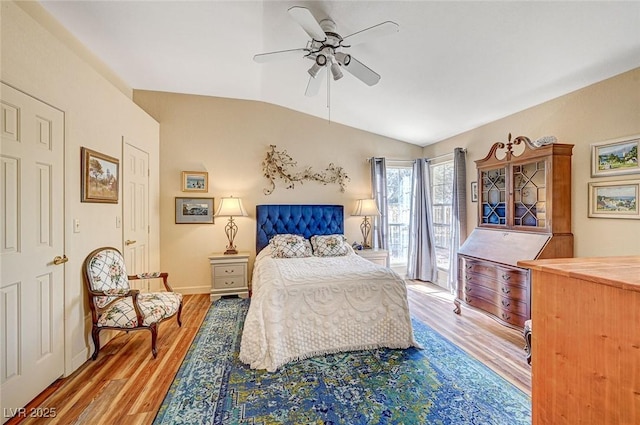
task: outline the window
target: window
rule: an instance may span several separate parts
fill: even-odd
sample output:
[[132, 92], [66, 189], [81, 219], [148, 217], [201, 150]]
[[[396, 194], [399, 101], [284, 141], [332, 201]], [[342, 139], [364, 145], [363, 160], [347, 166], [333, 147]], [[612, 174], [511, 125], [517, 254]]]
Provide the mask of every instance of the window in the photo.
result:
[[431, 188], [433, 208], [433, 218], [435, 246], [437, 258], [437, 267], [444, 271], [449, 271], [450, 265], [449, 253], [452, 218], [452, 203], [453, 173], [454, 165], [452, 161], [431, 165]]
[[404, 166], [391, 166], [387, 165], [387, 200], [388, 204], [389, 246], [390, 266], [406, 266], [408, 258], [408, 251], [409, 227], [411, 203], [412, 175], [412, 168]]

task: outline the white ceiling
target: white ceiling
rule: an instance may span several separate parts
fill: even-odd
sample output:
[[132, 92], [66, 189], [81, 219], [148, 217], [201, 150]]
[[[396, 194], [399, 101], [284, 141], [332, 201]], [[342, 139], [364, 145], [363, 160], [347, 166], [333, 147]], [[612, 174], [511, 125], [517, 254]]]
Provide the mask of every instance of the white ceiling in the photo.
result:
[[626, 71], [640, 66], [640, 2], [551, 2], [358, 1], [41, 1], [42, 5], [132, 88], [264, 101], [328, 119], [326, 86], [313, 99], [304, 95], [311, 61], [302, 58], [259, 65], [251, 59], [255, 53], [306, 47], [308, 36], [286, 11], [293, 6], [307, 6], [318, 20], [329, 17], [336, 21], [338, 34], [345, 36], [389, 19], [399, 24], [400, 32], [349, 48], [351, 54], [383, 77], [377, 85], [369, 87], [345, 72], [345, 77], [330, 86], [330, 120], [421, 146], [425, 146]]

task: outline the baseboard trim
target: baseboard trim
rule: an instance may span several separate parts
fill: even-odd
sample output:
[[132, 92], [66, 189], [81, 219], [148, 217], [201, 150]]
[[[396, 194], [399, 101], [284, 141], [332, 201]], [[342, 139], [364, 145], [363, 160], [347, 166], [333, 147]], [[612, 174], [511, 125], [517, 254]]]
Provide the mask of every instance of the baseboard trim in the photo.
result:
[[182, 294], [190, 294], [188, 295], [196, 294], [209, 294], [211, 291], [211, 286], [203, 286], [181, 287], [175, 287], [174, 285], [173, 290]]

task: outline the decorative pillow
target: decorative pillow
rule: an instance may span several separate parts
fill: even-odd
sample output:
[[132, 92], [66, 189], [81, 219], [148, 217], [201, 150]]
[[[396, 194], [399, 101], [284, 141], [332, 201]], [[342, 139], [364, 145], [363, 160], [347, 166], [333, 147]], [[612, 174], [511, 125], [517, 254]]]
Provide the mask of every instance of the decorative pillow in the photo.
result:
[[311, 237], [311, 242], [313, 249], [313, 253], [315, 256], [324, 257], [343, 256], [348, 254], [349, 250], [349, 246], [346, 242], [345, 236], [341, 234], [334, 234], [332, 235], [316, 235]]
[[295, 258], [308, 257], [312, 256], [312, 250], [309, 241], [302, 236], [290, 234], [286, 234], [282, 235], [276, 235], [270, 240], [270, 244], [272, 247], [272, 256], [276, 258]]

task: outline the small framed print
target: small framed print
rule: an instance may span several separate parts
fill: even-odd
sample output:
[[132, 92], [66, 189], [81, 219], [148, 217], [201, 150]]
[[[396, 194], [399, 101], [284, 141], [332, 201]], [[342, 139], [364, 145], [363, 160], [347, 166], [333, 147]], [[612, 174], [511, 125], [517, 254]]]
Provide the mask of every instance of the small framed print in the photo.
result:
[[208, 172], [190, 171], [182, 171], [182, 192], [208, 192]]
[[119, 160], [113, 157], [106, 155], [81, 146], [81, 202], [104, 203], [118, 203], [119, 179]]
[[478, 186], [477, 181], [473, 181], [475, 182], [471, 182], [471, 201], [473, 202], [477, 202], [478, 200]]
[[176, 224], [186, 224], [193, 223], [214, 224], [214, 219], [213, 214], [214, 198], [191, 198], [175, 197], [175, 220]]
[[638, 205], [638, 199], [640, 191], [640, 180], [627, 180], [625, 181], [593, 182], [589, 183], [589, 211], [588, 216], [595, 218], [613, 218], [640, 219], [640, 213]]
[[640, 143], [640, 135], [633, 136], [592, 144], [591, 163], [591, 173], [592, 177], [596, 177], [618, 175], [640, 173], [640, 165], [638, 161], [638, 150]]

